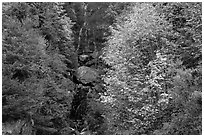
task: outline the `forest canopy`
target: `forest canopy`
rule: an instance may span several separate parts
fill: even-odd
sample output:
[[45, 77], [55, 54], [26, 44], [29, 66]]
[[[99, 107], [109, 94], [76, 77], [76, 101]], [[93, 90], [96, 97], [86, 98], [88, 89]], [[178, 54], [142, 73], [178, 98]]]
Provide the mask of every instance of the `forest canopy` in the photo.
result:
[[82, 2], [2, 2], [2, 135], [21, 135], [145, 135], [202, 135], [202, 2], [196, 2]]

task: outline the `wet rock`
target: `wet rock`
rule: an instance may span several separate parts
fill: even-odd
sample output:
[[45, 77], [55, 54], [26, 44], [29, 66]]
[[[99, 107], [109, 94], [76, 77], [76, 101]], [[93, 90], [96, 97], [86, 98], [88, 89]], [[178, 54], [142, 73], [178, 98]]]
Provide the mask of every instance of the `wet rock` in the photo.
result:
[[89, 67], [83, 66], [82, 66], [78, 68], [77, 71], [77, 79], [84, 84], [92, 83], [93, 82], [97, 81], [98, 77], [99, 76], [97, 71]]

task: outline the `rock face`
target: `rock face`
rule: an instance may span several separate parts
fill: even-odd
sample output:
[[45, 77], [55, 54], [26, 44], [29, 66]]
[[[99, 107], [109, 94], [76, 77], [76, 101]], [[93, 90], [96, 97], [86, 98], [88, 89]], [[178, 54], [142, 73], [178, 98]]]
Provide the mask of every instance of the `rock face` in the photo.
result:
[[98, 75], [98, 73], [96, 72], [97, 71], [89, 67], [83, 66], [82, 66], [78, 68], [77, 71], [77, 79], [83, 83], [84, 84], [92, 83], [93, 82], [97, 81]]

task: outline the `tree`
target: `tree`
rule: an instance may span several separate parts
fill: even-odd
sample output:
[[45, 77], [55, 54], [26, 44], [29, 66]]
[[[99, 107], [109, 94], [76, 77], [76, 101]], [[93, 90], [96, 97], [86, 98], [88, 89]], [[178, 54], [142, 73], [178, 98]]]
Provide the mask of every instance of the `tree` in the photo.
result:
[[[201, 92], [202, 94], [201, 85], [201, 59], [202, 55], [201, 50], [201, 32], [202, 30], [198, 28], [201, 27], [201, 3], [162, 3], [160, 9], [162, 13], [168, 22], [172, 24], [173, 30], [169, 36], [168, 41], [173, 44], [167, 47], [168, 51], [168, 56], [171, 57], [174, 70], [174, 75], [171, 76], [172, 85], [169, 89], [169, 93], [172, 97], [172, 101], [167, 108], [172, 111], [166, 111], [170, 118], [166, 123], [163, 123], [163, 127], [158, 131], [155, 134], [201, 134], [201, 119], [202, 99]], [[170, 37], [174, 34], [175, 38]], [[200, 79], [200, 82], [197, 80]], [[174, 66], [173, 64], [176, 62]]]
[[176, 58], [180, 58], [186, 68], [195, 68], [200, 63], [202, 55], [201, 52], [201, 31], [202, 33], [201, 25], [202, 27], [201, 20], [201, 3], [190, 3], [186, 2], [188, 3], [167, 3], [160, 8], [161, 11], [167, 21], [172, 24], [174, 33], [174, 38], [171, 38], [170, 42], [174, 42], [174, 50], [169, 50], [174, 53]]
[[[200, 79], [198, 75], [201, 66], [199, 57], [201, 57], [200, 36], [200, 31], [195, 31], [196, 26], [200, 26], [200, 7], [199, 3], [149, 3], [138, 3], [133, 5], [131, 10], [128, 10], [119, 16], [116, 23], [110, 27], [112, 34], [108, 39], [107, 45], [104, 49], [102, 59], [111, 67], [104, 76], [107, 92], [103, 97], [105, 103], [114, 115], [109, 114], [110, 128], [111, 134], [152, 134], [153, 132], [156, 134], [200, 134], [201, 119], [199, 114], [201, 107], [198, 100], [201, 100], [201, 84], [196, 80]], [[195, 17], [192, 19], [196, 24], [187, 19], [191, 16]], [[193, 58], [197, 58], [199, 61], [194, 64]], [[173, 82], [178, 75], [180, 77], [177, 82]], [[188, 112], [197, 113], [195, 117]], [[198, 96], [195, 100], [194, 91]], [[187, 81], [181, 84], [176, 85], [183, 81]], [[190, 42], [189, 37], [194, 40]], [[182, 44], [189, 42], [186, 46]], [[192, 54], [193, 56], [189, 56], [186, 54]], [[155, 132], [161, 128], [160, 132]], [[188, 30], [189, 35], [186, 34]], [[182, 78], [180, 76], [182, 72]], [[184, 89], [180, 87], [186, 87]], [[193, 102], [197, 100], [197, 103]], [[189, 30], [189, 25], [191, 26]], [[183, 124], [178, 124], [180, 122]]]
[[[146, 65], [155, 58], [156, 51], [162, 48], [161, 45], [166, 43], [162, 42], [162, 37], [166, 38], [165, 37], [164, 32], [169, 29], [167, 23], [157, 13], [155, 8], [149, 3], [135, 3], [130, 11], [126, 11], [126, 14], [123, 14], [117, 18], [117, 24], [114, 24], [115, 27], [110, 28], [112, 33], [108, 40], [107, 45], [104, 49], [104, 53], [103, 58], [106, 63], [111, 66], [112, 69], [108, 70], [104, 79], [107, 84], [107, 93], [114, 101], [110, 103], [116, 112], [112, 114], [116, 114], [113, 117], [114, 124], [122, 127], [115, 127], [119, 129], [113, 129], [116, 130], [121, 131], [122, 129], [129, 130], [129, 134], [139, 134], [146, 133], [151, 127], [152, 121], [157, 113], [156, 102], [155, 104], [156, 99], [151, 99], [159, 95], [159, 91], [154, 92], [145, 88], [146, 75], [148, 74]], [[134, 127], [134, 129], [128, 129], [128, 127]], [[147, 102], [144, 100], [148, 100]]]
[[[2, 45], [3, 53], [3, 88], [2, 92], [3, 102], [3, 122], [6, 122], [20, 120], [25, 122], [19, 130], [13, 128], [11, 134], [56, 134], [58, 130], [67, 125], [67, 120], [66, 118], [71, 108], [70, 103], [72, 99], [72, 94], [73, 86], [72, 82], [64, 77], [68, 68], [64, 62], [66, 58], [60, 50], [60, 46], [65, 46], [65, 41], [71, 43], [71, 23], [69, 18], [60, 17], [56, 9], [58, 5], [55, 3], [3, 3], [3, 47]], [[38, 13], [44, 16], [44, 23], [40, 28], [39, 23], [39, 15], [35, 13]], [[51, 34], [44, 34], [46, 26], [48, 29], [56, 29], [52, 31], [50, 30]], [[24, 132], [24, 128], [30, 128], [29, 132]], [[57, 38], [61, 39], [62, 43], [57, 43]], [[46, 11], [40, 11], [42, 6]], [[55, 38], [49, 39], [48, 35]], [[55, 20], [58, 16], [59, 20]]]

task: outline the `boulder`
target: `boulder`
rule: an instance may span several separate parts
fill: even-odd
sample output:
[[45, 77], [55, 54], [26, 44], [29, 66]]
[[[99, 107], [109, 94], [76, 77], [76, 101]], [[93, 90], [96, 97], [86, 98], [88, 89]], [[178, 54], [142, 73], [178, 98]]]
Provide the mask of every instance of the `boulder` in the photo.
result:
[[92, 68], [84, 66], [82, 66], [77, 69], [77, 73], [76, 77], [77, 75], [77, 80], [78, 80], [84, 84], [92, 83], [93, 82], [97, 81], [98, 76], [98, 72]]

